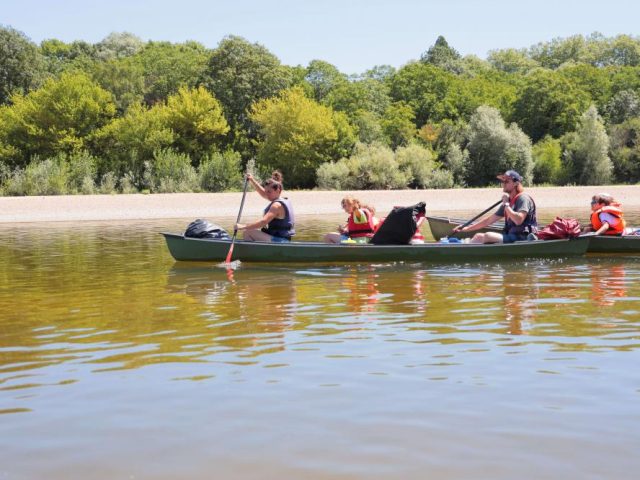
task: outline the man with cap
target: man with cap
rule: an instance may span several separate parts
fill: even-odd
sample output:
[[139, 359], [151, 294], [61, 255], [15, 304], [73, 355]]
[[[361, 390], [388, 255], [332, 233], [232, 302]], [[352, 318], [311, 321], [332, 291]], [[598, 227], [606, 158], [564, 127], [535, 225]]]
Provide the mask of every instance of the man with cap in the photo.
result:
[[536, 238], [537, 225], [536, 208], [535, 203], [531, 197], [525, 193], [522, 184], [523, 178], [519, 173], [513, 170], [509, 170], [497, 177], [501, 181], [503, 189], [503, 202], [496, 212], [487, 216], [476, 223], [463, 228], [457, 227], [453, 231], [473, 231], [481, 229], [501, 219], [505, 220], [505, 226], [502, 233], [490, 232], [478, 233], [472, 238], [471, 243], [512, 243], [516, 241]]

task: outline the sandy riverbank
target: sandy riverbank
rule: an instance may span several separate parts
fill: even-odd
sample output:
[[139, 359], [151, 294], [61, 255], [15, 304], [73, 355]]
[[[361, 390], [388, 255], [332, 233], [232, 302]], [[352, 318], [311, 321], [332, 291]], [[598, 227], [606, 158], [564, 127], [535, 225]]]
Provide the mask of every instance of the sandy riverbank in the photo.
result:
[[[0, 197], [0, 223], [36, 222], [89, 220], [94, 221], [177, 218], [208, 218], [233, 217], [237, 215], [242, 192], [229, 193], [118, 195], [12, 197]], [[426, 202], [428, 212], [439, 213], [462, 211], [480, 211], [500, 199], [501, 189], [497, 188], [471, 189], [376, 191], [348, 192], [364, 201], [373, 204], [380, 213], [389, 211], [395, 205], [409, 205], [422, 201]], [[640, 207], [640, 186], [599, 186], [595, 187], [540, 187], [526, 189], [536, 201], [539, 209], [569, 210], [582, 209], [588, 211], [590, 198], [594, 193], [607, 192], [623, 203], [626, 208], [635, 209]], [[297, 215], [341, 214], [340, 201], [346, 192], [328, 191], [290, 191], [286, 194], [293, 200]], [[243, 215], [254, 217], [260, 214], [266, 203], [254, 192], [248, 192]]]

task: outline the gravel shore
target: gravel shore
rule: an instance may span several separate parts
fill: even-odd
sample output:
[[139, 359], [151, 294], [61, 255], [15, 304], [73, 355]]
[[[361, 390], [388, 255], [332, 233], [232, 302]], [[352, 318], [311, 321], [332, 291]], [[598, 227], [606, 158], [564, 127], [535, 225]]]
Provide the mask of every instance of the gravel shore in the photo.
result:
[[[15, 197], [0, 197], [0, 223], [71, 221], [110, 221], [146, 219], [236, 217], [242, 192], [229, 193], [102, 195]], [[426, 202], [428, 212], [437, 213], [481, 211], [501, 198], [501, 189], [497, 187], [477, 189], [415, 190], [358, 191], [354, 192], [326, 191], [289, 191], [285, 194], [292, 199], [297, 215], [341, 214], [340, 200], [348, 192], [363, 201], [372, 204], [381, 215], [397, 205], [409, 205], [422, 201]], [[640, 205], [640, 186], [582, 186], [578, 187], [537, 187], [525, 189], [535, 200], [539, 209], [569, 210], [582, 209], [589, 212], [589, 202], [593, 194], [603, 192], [611, 194], [627, 208], [636, 210]], [[248, 191], [243, 215], [255, 217], [260, 215], [266, 203], [257, 193]]]

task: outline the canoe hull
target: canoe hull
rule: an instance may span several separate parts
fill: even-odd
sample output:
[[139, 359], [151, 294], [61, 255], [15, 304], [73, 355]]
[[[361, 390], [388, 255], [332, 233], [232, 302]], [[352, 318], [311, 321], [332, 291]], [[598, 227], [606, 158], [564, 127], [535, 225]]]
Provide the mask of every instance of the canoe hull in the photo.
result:
[[[600, 235], [590, 237], [589, 245], [587, 251], [589, 253], [640, 253], [640, 236], [614, 236]], [[427, 217], [432, 234], [436, 240], [452, 235], [453, 228], [464, 223], [464, 220], [444, 217]], [[501, 227], [496, 224], [475, 232], [466, 232], [464, 234], [470, 233], [471, 236], [479, 231], [482, 232], [488, 231], [495, 232], [502, 232]], [[460, 234], [455, 236], [462, 236]]]
[[603, 235], [591, 237], [588, 249], [588, 253], [640, 253], [640, 236], [610, 236]]
[[[241, 260], [245, 262], [261, 262], [278, 263], [295, 262], [310, 263], [354, 262], [361, 263], [407, 261], [423, 261], [454, 262], [481, 259], [553, 258], [584, 255], [588, 244], [587, 238], [578, 240], [563, 240], [540, 242], [517, 242], [513, 244], [497, 245], [445, 244], [434, 243], [419, 245], [342, 245], [306, 242], [277, 243], [236, 241], [233, 252], [233, 260]], [[201, 261], [220, 262], [224, 261], [229, 250], [230, 240], [222, 240], [185, 238], [181, 235], [163, 233], [170, 252], [176, 261]]]

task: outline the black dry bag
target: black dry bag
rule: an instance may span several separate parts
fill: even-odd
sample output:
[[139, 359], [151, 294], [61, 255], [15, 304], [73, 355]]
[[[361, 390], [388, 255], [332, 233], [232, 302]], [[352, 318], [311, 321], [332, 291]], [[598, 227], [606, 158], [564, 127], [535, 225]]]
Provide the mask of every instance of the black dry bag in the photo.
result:
[[391, 244], [398, 245], [409, 244], [417, 229], [417, 218], [419, 214], [425, 215], [425, 202], [420, 202], [412, 206], [406, 207], [394, 207], [372, 238], [371, 243], [380, 245]]
[[210, 223], [208, 220], [198, 219], [189, 224], [184, 234], [185, 237], [196, 238], [230, 239], [230, 237], [226, 230], [218, 225]]

